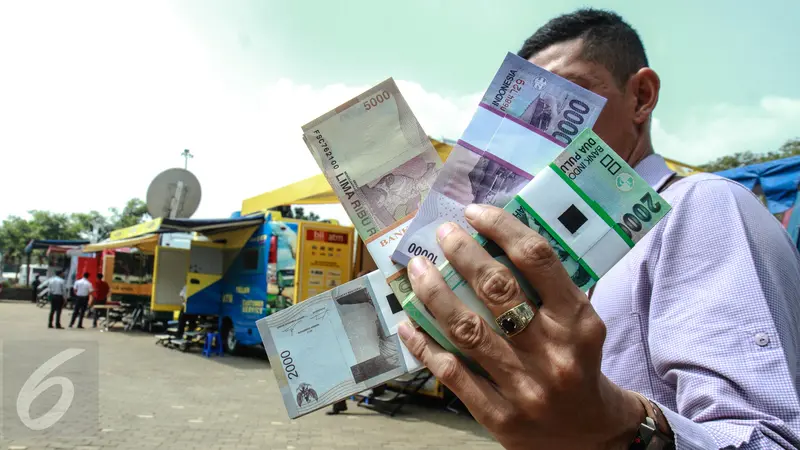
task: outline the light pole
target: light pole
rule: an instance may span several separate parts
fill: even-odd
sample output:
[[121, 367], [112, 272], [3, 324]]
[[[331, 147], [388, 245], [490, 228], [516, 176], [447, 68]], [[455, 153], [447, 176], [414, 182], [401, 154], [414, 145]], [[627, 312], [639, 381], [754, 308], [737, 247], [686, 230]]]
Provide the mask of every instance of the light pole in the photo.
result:
[[187, 170], [188, 170], [188, 159], [193, 158], [194, 156], [190, 151], [189, 149], [185, 149], [182, 153], [181, 155], [183, 156], [185, 160], [184, 169]]

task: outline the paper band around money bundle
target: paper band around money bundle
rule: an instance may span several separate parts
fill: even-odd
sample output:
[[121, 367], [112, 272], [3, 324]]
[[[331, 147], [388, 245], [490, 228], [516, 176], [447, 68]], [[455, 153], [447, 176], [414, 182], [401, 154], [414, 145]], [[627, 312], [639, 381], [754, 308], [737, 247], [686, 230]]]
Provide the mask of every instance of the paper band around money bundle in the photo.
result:
[[528, 302], [523, 302], [500, 315], [495, 320], [498, 325], [508, 337], [512, 337], [520, 333], [525, 329], [535, 316], [535, 312]]

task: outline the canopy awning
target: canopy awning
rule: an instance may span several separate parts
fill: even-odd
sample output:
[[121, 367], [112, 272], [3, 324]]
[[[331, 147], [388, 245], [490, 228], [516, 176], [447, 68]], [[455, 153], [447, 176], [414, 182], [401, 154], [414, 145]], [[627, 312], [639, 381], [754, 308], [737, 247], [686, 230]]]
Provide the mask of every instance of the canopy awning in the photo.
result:
[[29, 253], [35, 249], [47, 249], [53, 246], [66, 247], [73, 248], [82, 246], [90, 242], [87, 240], [40, 240], [32, 239], [26, 246], [24, 250], [25, 253]]
[[715, 174], [737, 181], [752, 190], [759, 185], [766, 199], [767, 207], [772, 214], [781, 213], [792, 207], [797, 197], [798, 185], [800, 181], [800, 156], [791, 157], [722, 171]]
[[91, 253], [109, 249], [135, 248], [148, 253], [153, 253], [160, 237], [156, 234], [150, 234], [142, 236], [118, 240], [108, 240], [93, 244], [88, 244], [81, 249], [85, 253]]
[[339, 203], [338, 199], [324, 175], [320, 174], [294, 183], [264, 194], [244, 200], [242, 204], [242, 213], [245, 214], [258, 211], [265, 211], [282, 205], [301, 204], [307, 205], [324, 204], [332, 204]]
[[46, 256], [57, 254], [64, 254], [68, 256], [81, 255], [81, 246], [49, 246], [45, 252]]
[[665, 161], [669, 169], [674, 171], [680, 176], [687, 176], [691, 175], [695, 173], [703, 172], [702, 170], [696, 167], [685, 164], [668, 158], [664, 158]]
[[176, 219], [160, 218], [130, 227], [113, 231], [110, 236], [109, 241], [117, 241], [143, 235], [179, 232], [197, 232], [206, 235], [211, 235], [222, 232], [258, 225], [264, 222], [264, 213], [258, 213], [239, 217], [220, 219]]

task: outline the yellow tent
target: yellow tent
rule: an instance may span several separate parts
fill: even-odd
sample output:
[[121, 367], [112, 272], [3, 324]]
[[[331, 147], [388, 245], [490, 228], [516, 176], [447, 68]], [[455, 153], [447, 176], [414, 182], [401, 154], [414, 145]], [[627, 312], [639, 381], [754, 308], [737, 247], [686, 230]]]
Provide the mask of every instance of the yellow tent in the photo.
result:
[[117, 240], [114, 241], [110, 240], [84, 246], [81, 250], [85, 253], [91, 253], [101, 251], [107, 249], [136, 248], [147, 253], [154, 253], [156, 245], [158, 244], [159, 235], [150, 234], [146, 234], [141, 236]]
[[695, 173], [702, 172], [702, 170], [696, 167], [685, 164], [668, 158], [664, 158], [667, 165], [670, 169], [674, 171], [680, 176], [686, 176], [691, 175]]
[[[311, 205], [316, 204], [335, 204], [340, 202], [322, 173], [306, 179], [260, 195], [246, 199], [242, 202], [241, 214], [245, 215], [268, 210], [280, 206], [295, 204]], [[683, 176], [689, 175], [696, 172], [701, 172], [698, 168], [665, 158], [668, 167]], [[444, 162], [454, 147], [450, 143], [430, 138], [431, 142]]]

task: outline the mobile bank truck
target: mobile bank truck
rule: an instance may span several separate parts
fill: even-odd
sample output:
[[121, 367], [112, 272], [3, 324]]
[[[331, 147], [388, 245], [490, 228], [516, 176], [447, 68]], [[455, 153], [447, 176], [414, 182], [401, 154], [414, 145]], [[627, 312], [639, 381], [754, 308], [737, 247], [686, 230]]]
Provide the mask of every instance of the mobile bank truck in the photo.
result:
[[[135, 277], [140, 284], [116, 288], [127, 292], [120, 295], [149, 297], [148, 315], [172, 318], [176, 312], [183, 310], [186, 314], [216, 318], [224, 348], [229, 352], [235, 352], [242, 346], [253, 346], [262, 344], [255, 322], [271, 313], [352, 279], [353, 242], [353, 228], [329, 223], [284, 219], [276, 212], [256, 212], [245, 216], [235, 212], [232, 218], [214, 220], [162, 218], [113, 232], [109, 241], [85, 247], [84, 251], [115, 250], [113, 264], [105, 260], [104, 273], [112, 269], [114, 278], [120, 278], [119, 249], [134, 247], [140, 255], [137, 259], [142, 274], [148, 272], [152, 275]], [[175, 239], [178, 233], [192, 233], [188, 239]], [[185, 306], [180, 294], [185, 286]]]

